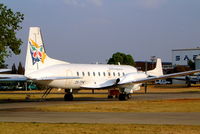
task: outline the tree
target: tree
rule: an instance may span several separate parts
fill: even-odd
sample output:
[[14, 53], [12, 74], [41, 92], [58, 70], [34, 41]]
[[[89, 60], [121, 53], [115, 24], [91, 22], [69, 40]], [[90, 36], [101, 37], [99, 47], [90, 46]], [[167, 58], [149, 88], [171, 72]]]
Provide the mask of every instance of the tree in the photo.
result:
[[126, 65], [130, 65], [134, 66], [135, 64], [135, 63], [132, 56], [128, 54], [127, 56], [126, 54], [119, 52], [115, 53], [114, 53], [110, 59], [109, 59], [107, 64], [118, 64], [120, 61], [120, 64]]
[[0, 5], [0, 67], [4, 67], [5, 58], [12, 55], [12, 52], [17, 55], [20, 54], [20, 47], [22, 43], [22, 40], [17, 38], [16, 35], [16, 31], [20, 30], [22, 27], [18, 24], [21, 23], [24, 18], [24, 15], [19, 12], [14, 13], [11, 9], [8, 9], [5, 5], [1, 4]]
[[193, 70], [195, 70], [195, 62], [191, 61], [193, 60], [188, 60], [188, 66]]
[[10, 73], [15, 74], [17, 73], [17, 70], [15, 64], [13, 64], [12, 67], [12, 72]]
[[24, 74], [24, 72], [25, 72], [23, 67], [21, 63], [22, 62], [19, 62], [18, 69], [18, 74]]

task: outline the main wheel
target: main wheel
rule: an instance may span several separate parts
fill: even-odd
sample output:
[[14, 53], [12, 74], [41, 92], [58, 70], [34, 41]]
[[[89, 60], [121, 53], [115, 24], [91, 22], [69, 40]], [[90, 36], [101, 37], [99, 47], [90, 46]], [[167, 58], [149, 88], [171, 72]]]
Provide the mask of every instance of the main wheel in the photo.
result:
[[119, 99], [120, 101], [124, 101], [128, 99], [127, 94], [120, 93], [119, 95]]
[[73, 99], [73, 94], [69, 93], [71, 94], [65, 94], [64, 96], [64, 100], [67, 101], [72, 101]]

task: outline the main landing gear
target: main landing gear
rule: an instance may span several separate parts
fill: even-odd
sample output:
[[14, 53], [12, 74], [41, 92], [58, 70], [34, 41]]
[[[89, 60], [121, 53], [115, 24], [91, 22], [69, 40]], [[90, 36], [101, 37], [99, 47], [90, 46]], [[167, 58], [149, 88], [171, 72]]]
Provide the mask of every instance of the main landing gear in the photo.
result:
[[130, 99], [130, 94], [124, 93], [120, 93], [119, 96], [119, 100], [121, 101], [125, 101], [129, 99]]
[[65, 89], [65, 93], [64, 98], [65, 101], [73, 101], [74, 98], [71, 90], [69, 89]]
[[43, 94], [41, 98], [41, 101], [44, 101], [50, 92], [51, 92], [52, 88], [47, 88]]
[[117, 98], [121, 101], [124, 101], [130, 99], [131, 95], [125, 92], [124, 89], [119, 89], [121, 90], [115, 89], [111, 89], [109, 90], [108, 91], [108, 99], [112, 99], [113, 97]]
[[125, 92], [124, 89], [122, 89], [120, 90], [119, 99], [121, 101], [126, 101], [126, 100], [130, 99], [131, 95]]

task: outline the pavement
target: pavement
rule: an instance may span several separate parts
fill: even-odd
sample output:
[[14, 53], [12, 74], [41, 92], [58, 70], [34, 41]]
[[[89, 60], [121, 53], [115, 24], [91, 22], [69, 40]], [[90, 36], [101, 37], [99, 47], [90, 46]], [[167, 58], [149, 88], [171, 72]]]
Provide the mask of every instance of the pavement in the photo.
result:
[[[38, 101], [34, 102], [29, 101], [27, 102], [0, 102], [0, 122], [31, 122], [54, 123], [100, 123], [123, 124], [167, 124], [190, 125], [200, 125], [200, 112], [157, 112], [151, 113], [143, 112], [139, 113], [135, 112], [51, 112], [31, 111], [31, 107], [32, 108], [39, 106], [47, 106], [64, 105], [62, 104], [69, 105], [81, 104], [94, 103], [98, 103], [98, 104], [111, 101], [118, 101], [117, 99], [109, 100], [105, 98], [76, 98], [75, 101], [70, 102], [66, 102], [61, 99], [55, 100], [50, 100], [42, 102]], [[200, 94], [198, 93], [153, 93], [149, 94], [138, 94], [132, 96], [134, 96], [130, 101], [150, 100], [177, 99], [185, 99], [200, 98]]]
[[200, 113], [123, 113], [93, 112], [0, 112], [0, 121], [3, 122], [29, 122], [50, 123], [98, 123], [117, 124], [168, 124], [189, 125], [200, 125]]

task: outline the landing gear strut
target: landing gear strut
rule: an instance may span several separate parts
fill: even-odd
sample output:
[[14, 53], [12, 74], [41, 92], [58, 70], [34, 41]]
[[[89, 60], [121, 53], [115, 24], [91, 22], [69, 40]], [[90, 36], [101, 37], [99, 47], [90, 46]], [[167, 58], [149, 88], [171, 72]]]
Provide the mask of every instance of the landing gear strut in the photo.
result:
[[64, 98], [65, 101], [73, 101], [73, 97], [74, 98], [72, 93], [70, 89], [65, 89], [65, 93]]
[[47, 88], [43, 95], [42, 94], [41, 101], [45, 100], [49, 93], [51, 92], [52, 88]]

